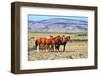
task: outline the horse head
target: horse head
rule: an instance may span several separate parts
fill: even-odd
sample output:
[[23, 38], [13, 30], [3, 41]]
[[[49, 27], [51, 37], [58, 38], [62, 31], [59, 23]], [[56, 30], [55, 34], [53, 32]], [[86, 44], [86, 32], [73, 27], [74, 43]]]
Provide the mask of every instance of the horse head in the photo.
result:
[[66, 42], [67, 41], [71, 41], [71, 37], [70, 36], [66, 36], [68, 37], [65, 37]]

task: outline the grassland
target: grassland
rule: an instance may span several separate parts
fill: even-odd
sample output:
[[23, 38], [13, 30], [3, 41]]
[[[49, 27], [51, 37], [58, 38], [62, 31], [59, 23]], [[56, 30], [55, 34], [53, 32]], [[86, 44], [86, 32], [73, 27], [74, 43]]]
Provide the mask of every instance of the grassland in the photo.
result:
[[[65, 34], [59, 33], [61, 34], [57, 33], [37, 33], [29, 32], [28, 35], [28, 50], [29, 48], [28, 53], [28, 59], [29, 61], [40, 60], [48, 60], [63, 59], [72, 59], [87, 58], [88, 56], [88, 49], [87, 51], [88, 47], [88, 41], [87, 40], [88, 36], [85, 34]], [[46, 37], [50, 35], [54, 36], [61, 35], [59, 36], [63, 35], [67, 36], [71, 36], [71, 38], [72, 42], [69, 42], [67, 43], [65, 52], [47, 52], [44, 50], [40, 50], [40, 52], [36, 52], [35, 48], [34, 50], [34, 44], [35, 46], [34, 42], [37, 38], [44, 37]], [[59, 48], [62, 49], [62, 46]]]

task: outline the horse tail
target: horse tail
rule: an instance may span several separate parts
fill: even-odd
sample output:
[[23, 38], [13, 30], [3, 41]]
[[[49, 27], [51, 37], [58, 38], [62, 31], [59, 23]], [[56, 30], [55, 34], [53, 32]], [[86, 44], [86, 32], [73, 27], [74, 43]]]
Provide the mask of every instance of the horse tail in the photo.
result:
[[39, 44], [37, 39], [35, 42], [35, 46], [38, 53], [39, 51]]
[[38, 45], [38, 41], [36, 39], [35, 43], [36, 49]]

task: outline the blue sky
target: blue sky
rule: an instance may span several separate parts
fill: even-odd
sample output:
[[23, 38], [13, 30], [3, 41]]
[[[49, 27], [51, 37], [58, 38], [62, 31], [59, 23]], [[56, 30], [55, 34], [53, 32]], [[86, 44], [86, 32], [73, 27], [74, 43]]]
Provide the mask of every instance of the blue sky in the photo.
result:
[[88, 17], [80, 16], [52, 16], [48, 15], [50, 16], [44, 15], [28, 15], [28, 20], [31, 21], [37, 21], [49, 19], [55, 18], [59, 18], [72, 19], [79, 20], [88, 21]]

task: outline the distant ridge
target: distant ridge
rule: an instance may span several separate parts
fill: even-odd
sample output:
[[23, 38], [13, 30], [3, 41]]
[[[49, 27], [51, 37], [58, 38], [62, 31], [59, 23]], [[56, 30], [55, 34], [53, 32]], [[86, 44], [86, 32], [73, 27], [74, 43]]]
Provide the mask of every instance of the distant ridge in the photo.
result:
[[28, 21], [28, 31], [33, 32], [52, 32], [67, 33], [87, 33], [88, 29], [88, 22], [84, 20], [78, 20], [72, 19], [58, 18], [51, 18], [53, 19], [49, 19], [38, 21]]

